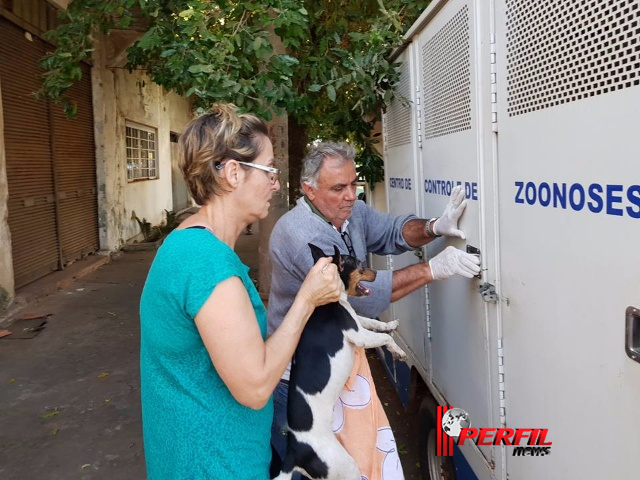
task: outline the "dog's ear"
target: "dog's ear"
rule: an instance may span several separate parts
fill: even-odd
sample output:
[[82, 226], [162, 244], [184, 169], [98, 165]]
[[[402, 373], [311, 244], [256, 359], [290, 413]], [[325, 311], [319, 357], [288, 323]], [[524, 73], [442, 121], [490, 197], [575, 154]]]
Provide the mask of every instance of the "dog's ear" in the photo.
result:
[[343, 259], [337, 246], [338, 245], [334, 245], [334, 250], [333, 263], [337, 265], [339, 273], [340, 272], [342, 272], [344, 267], [343, 263]]
[[320, 248], [310, 243], [308, 245], [311, 250], [314, 263], [315, 264], [319, 259], [327, 256]]

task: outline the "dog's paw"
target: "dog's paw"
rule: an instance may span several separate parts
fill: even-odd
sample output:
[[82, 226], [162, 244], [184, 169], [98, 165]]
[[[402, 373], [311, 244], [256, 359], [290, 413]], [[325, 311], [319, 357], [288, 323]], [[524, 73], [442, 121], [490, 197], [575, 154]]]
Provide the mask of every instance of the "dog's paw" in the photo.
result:
[[404, 361], [407, 357], [406, 353], [399, 347], [395, 344], [391, 344], [393, 345], [388, 345], [387, 348], [392, 355], [395, 359]]
[[395, 320], [387, 322], [387, 329], [388, 331], [392, 331], [396, 330], [399, 325], [399, 321], [398, 320]]

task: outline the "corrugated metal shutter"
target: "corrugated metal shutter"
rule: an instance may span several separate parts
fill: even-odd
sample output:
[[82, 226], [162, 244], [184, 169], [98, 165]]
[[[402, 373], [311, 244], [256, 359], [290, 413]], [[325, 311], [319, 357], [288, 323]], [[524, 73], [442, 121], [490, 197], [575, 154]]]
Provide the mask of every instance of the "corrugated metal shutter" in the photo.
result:
[[67, 94], [78, 104], [78, 116], [73, 119], [66, 119], [60, 105], [51, 105], [52, 113], [52, 135], [59, 215], [61, 252], [64, 265], [98, 249], [98, 230], [95, 153], [92, 107], [91, 75], [89, 67], [82, 65], [83, 76], [81, 81], [70, 89]]
[[0, 79], [2, 83], [8, 185], [9, 189], [9, 227], [11, 231], [15, 282], [17, 288], [41, 277], [80, 257], [98, 249], [98, 231], [95, 152], [93, 129], [91, 80], [89, 67], [83, 66], [83, 80], [70, 89], [69, 96], [78, 103], [78, 118], [71, 120], [65, 118], [61, 106], [33, 98], [33, 93], [39, 89], [42, 72], [37, 64], [46, 51], [54, 48], [35, 36], [28, 40], [23, 30], [5, 19], [0, 17]]
[[44, 47], [37, 42], [31, 42], [25, 38], [23, 30], [0, 17], [0, 79], [2, 83], [2, 93], [7, 176], [9, 192], [8, 205], [8, 222], [11, 233], [15, 284], [20, 287], [59, 268], [59, 257], [56, 224], [54, 188], [48, 107], [46, 102], [36, 100], [32, 94], [39, 89], [41, 72], [38, 67], [38, 61], [45, 54]]

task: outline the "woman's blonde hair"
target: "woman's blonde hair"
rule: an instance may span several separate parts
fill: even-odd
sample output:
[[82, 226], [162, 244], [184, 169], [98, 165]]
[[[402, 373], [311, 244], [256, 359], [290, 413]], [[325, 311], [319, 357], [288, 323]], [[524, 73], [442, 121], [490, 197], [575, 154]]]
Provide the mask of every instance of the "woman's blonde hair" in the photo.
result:
[[268, 137], [268, 130], [264, 121], [251, 114], [239, 114], [234, 104], [214, 104], [208, 112], [192, 120], [186, 128], [179, 141], [179, 165], [191, 195], [198, 205], [203, 205], [215, 195], [219, 195], [227, 191], [215, 167], [225, 160], [230, 159], [246, 162], [253, 162], [259, 155], [264, 137]]

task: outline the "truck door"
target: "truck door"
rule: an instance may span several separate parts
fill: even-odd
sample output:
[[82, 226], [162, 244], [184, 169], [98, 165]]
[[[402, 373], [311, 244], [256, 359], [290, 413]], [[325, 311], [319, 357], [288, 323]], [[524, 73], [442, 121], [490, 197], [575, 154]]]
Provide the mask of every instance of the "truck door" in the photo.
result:
[[[388, 206], [388, 212], [392, 215], [411, 213], [419, 214], [419, 192], [417, 150], [416, 140], [418, 133], [415, 118], [416, 112], [415, 89], [415, 65], [410, 61], [412, 49], [410, 45], [398, 60], [401, 64], [401, 81], [397, 91], [399, 97], [390, 107], [385, 116], [384, 142], [385, 154], [385, 177]], [[398, 332], [403, 341], [403, 348], [408, 349], [413, 361], [423, 365], [427, 363], [426, 340], [426, 319], [424, 290], [420, 289], [392, 304], [389, 310], [390, 319], [399, 319]], [[420, 258], [422, 251], [387, 257], [391, 268], [397, 270], [416, 263]]]
[[[467, 236], [467, 240], [442, 238], [432, 241], [426, 248], [428, 258], [432, 258], [448, 246], [480, 252], [483, 264], [482, 278], [467, 279], [458, 276], [428, 285], [429, 322], [432, 381], [432, 387], [449, 405], [467, 410], [474, 427], [500, 427], [500, 389], [498, 371], [498, 329], [496, 304], [484, 301], [479, 292], [482, 285], [496, 285], [495, 220], [491, 212], [494, 207], [494, 162], [491, 105], [487, 100], [491, 98], [490, 44], [486, 41], [490, 36], [489, 9], [485, 2], [455, 0], [441, 3], [432, 9], [424, 26], [414, 38], [416, 62], [419, 66], [421, 117], [423, 123], [419, 154], [421, 166], [420, 188], [422, 213], [427, 218], [440, 215], [446, 206], [453, 186], [463, 185], [468, 203], [460, 224]], [[476, 472], [486, 471], [489, 461], [496, 463], [499, 448], [481, 447], [483, 460], [473, 446], [464, 446], [463, 451]]]
[[[509, 302], [501, 302], [504, 330], [506, 416], [508, 426], [524, 428], [548, 428], [547, 441], [552, 441], [551, 454], [543, 458], [507, 457], [507, 469], [511, 478], [530, 480], [544, 478], [638, 478], [640, 366], [625, 350], [629, 340], [637, 346], [640, 299], [640, 247], [640, 162], [638, 158], [638, 127], [640, 120], [640, 66], [638, 52], [640, 10], [638, 2], [615, 0], [604, 2], [496, 2], [496, 27], [499, 179], [502, 294]], [[635, 339], [625, 336], [635, 331]]]

